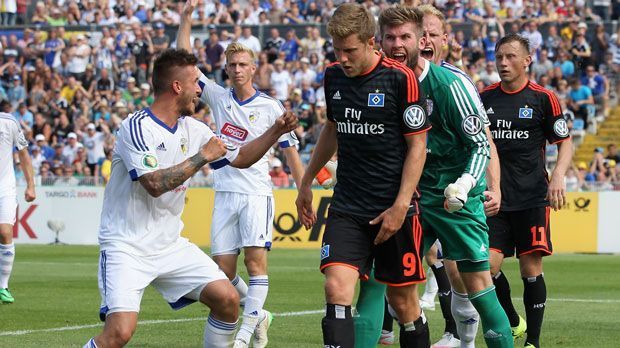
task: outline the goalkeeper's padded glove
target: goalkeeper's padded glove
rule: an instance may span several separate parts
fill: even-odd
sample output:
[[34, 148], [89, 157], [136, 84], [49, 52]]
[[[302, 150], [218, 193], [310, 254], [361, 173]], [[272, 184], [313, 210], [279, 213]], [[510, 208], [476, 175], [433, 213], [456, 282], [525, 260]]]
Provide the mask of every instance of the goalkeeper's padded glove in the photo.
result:
[[337, 161], [328, 161], [322, 169], [319, 172], [316, 177], [316, 182], [320, 185], [325, 189], [330, 189], [335, 186], [337, 181], [336, 177], [337, 167]]
[[472, 175], [465, 173], [458, 179], [454, 183], [450, 184], [445, 188], [444, 193], [445, 199], [444, 204], [444, 208], [450, 213], [457, 211], [463, 208], [463, 207], [467, 201], [468, 196], [468, 192], [475, 186], [476, 182]]

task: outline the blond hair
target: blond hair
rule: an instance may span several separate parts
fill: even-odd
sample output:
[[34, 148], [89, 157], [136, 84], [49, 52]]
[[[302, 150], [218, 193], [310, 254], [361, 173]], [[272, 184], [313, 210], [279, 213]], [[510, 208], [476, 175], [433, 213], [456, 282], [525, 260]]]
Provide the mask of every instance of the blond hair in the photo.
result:
[[384, 27], [395, 27], [410, 23], [414, 25], [414, 29], [419, 39], [423, 33], [422, 23], [423, 15], [417, 8], [399, 5], [398, 5], [384, 9], [379, 16], [379, 28], [382, 37]]
[[229, 44], [226, 49], [224, 53], [227, 60], [230, 60], [233, 55], [244, 52], [248, 54], [250, 56], [252, 64], [253, 63], [255, 63], [257, 59], [257, 56], [255, 52], [251, 49], [237, 42], [232, 42], [234, 43]]
[[442, 29], [445, 34], [446, 32], [446, 22], [445, 15], [438, 9], [432, 5], [428, 4], [423, 4], [425, 5], [417, 6], [418, 10], [422, 12], [424, 16], [428, 15], [432, 15], [436, 17], [441, 21], [442, 25]]
[[330, 36], [335, 39], [344, 39], [354, 34], [358, 35], [360, 41], [365, 42], [375, 36], [376, 24], [374, 17], [364, 6], [354, 3], [345, 3], [338, 7], [329, 21], [327, 25], [327, 31]]

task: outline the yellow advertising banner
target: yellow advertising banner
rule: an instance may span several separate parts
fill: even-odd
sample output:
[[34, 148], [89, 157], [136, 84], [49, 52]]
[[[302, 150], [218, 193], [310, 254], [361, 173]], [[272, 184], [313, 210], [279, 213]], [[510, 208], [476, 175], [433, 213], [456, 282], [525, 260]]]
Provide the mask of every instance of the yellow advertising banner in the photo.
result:
[[[317, 213], [317, 223], [309, 232], [299, 223], [295, 203], [297, 191], [293, 189], [274, 190], [275, 210], [273, 233], [273, 248], [320, 248], [320, 243], [324, 229], [327, 212], [333, 191], [320, 189], [313, 190], [313, 204]], [[182, 217], [184, 224], [183, 236], [200, 246], [209, 246], [214, 197], [214, 191], [209, 188], [192, 188], [187, 191], [185, 208]]]
[[[551, 230], [554, 252], [597, 252], [598, 206], [598, 192], [569, 192], [567, 196], [567, 202], [561, 211], [551, 213]], [[274, 190], [276, 210], [273, 227], [273, 248], [294, 248], [319, 249], [333, 191], [320, 189], [313, 190], [314, 197], [313, 204], [317, 213], [317, 223], [312, 229], [306, 230], [299, 222], [296, 210], [295, 201], [298, 192], [293, 189]], [[183, 235], [199, 246], [209, 246], [214, 197], [214, 191], [209, 188], [190, 188], [187, 193], [185, 210], [182, 217], [185, 225]]]
[[598, 213], [599, 209], [598, 192], [569, 192], [567, 195], [567, 201], [564, 207], [560, 210], [556, 212], [552, 210], [551, 217], [551, 236], [554, 252], [589, 252], [593, 253], [597, 252]]

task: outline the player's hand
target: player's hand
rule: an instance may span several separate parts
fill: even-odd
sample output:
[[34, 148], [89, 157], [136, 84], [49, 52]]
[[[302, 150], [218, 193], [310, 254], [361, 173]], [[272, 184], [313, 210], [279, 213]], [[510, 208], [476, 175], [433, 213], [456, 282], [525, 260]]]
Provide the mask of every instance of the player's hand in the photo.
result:
[[382, 243], [386, 241], [390, 238], [402, 227], [409, 206], [398, 206], [394, 205], [383, 212], [379, 216], [374, 219], [370, 221], [370, 225], [375, 225], [381, 222], [381, 227], [374, 241], [374, 244], [377, 245]]
[[226, 146], [222, 140], [215, 136], [213, 136], [208, 143], [202, 146], [201, 150], [200, 150], [203, 156], [207, 161], [207, 162], [211, 162], [227, 154], [227, 150]]
[[197, 4], [197, 0], [187, 0], [184, 6], [183, 11], [183, 15], [187, 16], [191, 16], [195, 9]]
[[31, 202], [35, 200], [36, 198], [35, 188], [33, 187], [27, 187], [24, 194], [26, 203], [27, 202]]
[[460, 184], [454, 183], [449, 185], [445, 188], [444, 193], [445, 199], [444, 204], [444, 208], [450, 213], [452, 213], [459, 210], [463, 207], [467, 200], [467, 189]]
[[283, 112], [282, 116], [277, 119], [274, 125], [280, 134], [284, 134], [290, 132], [294, 130], [298, 127], [298, 120], [296, 116], [292, 112], [288, 111], [284, 113]]
[[566, 201], [566, 189], [563, 176], [552, 175], [551, 181], [549, 185], [546, 199], [550, 202], [551, 207], [556, 211], [560, 210], [564, 205]]
[[499, 211], [501, 202], [501, 192], [497, 191], [484, 191], [484, 195], [485, 199], [484, 206], [485, 215], [488, 217], [496, 215]]
[[456, 62], [462, 59], [462, 46], [453, 38], [450, 44], [451, 49], [450, 50], [450, 55], [452, 59]]
[[298, 195], [295, 203], [297, 208], [298, 217], [302, 225], [308, 230], [315, 224], [317, 219], [316, 214], [312, 206], [313, 194], [310, 185], [302, 185], [298, 190]]

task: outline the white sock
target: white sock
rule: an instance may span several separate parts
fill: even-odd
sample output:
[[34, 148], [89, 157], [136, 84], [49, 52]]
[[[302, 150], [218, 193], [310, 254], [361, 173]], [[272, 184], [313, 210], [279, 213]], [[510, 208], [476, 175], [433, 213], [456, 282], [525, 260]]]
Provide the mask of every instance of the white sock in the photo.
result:
[[238, 293], [240, 298], [240, 306], [244, 306], [248, 291], [248, 286], [243, 279], [237, 273], [235, 277], [231, 282], [233, 286], [234, 286]]
[[435, 296], [437, 295], [438, 289], [437, 281], [431, 268], [429, 267], [427, 270], [427, 280], [422, 298], [425, 301], [430, 302], [434, 302]]
[[92, 338], [82, 347], [85, 348], [98, 348], [98, 347], [95, 342], [94, 338]]
[[211, 316], [208, 317], [207, 325], [205, 326], [204, 337], [204, 348], [227, 348], [233, 346], [234, 331], [236, 327], [237, 322], [229, 323], [222, 321], [216, 319]]
[[467, 295], [459, 293], [452, 289], [451, 310], [453, 316], [456, 323], [457, 331], [460, 337], [461, 343], [461, 348], [474, 348], [475, 339], [480, 320], [479, 314], [478, 313], [470, 301]]
[[268, 275], [261, 275], [259, 276], [251, 276], [249, 279], [249, 285], [244, 308], [242, 324], [237, 334], [236, 339], [240, 339], [249, 344], [252, 334], [253, 334], [258, 323], [264, 314], [262, 309], [268, 293]]
[[13, 243], [9, 244], [0, 244], [0, 289], [8, 288], [8, 282], [12, 271], [15, 255], [15, 247]]

